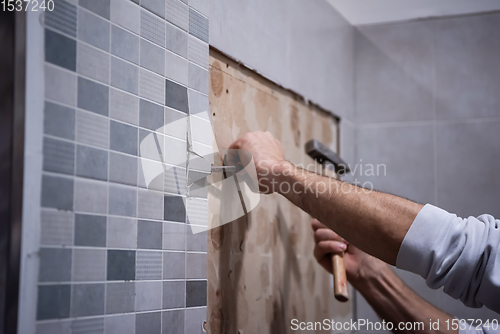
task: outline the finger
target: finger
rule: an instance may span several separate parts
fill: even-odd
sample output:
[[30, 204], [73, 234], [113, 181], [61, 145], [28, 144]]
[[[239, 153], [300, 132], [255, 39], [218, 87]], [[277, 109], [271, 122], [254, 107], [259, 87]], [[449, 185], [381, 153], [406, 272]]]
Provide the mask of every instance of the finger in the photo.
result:
[[321, 242], [319, 241], [324, 241], [328, 240], [337, 241], [341, 242], [346, 243], [346, 241], [336, 233], [330, 229], [326, 228], [322, 228], [317, 230], [314, 232], [314, 239], [316, 243]]
[[314, 255], [319, 262], [321, 259], [329, 254], [339, 254], [343, 253], [346, 249], [346, 244], [338, 241], [333, 241], [329, 240], [331, 241], [321, 241], [317, 243], [314, 251]]
[[313, 230], [316, 231], [317, 229], [324, 228], [329, 228], [323, 224], [316, 219], [313, 219], [311, 223]]

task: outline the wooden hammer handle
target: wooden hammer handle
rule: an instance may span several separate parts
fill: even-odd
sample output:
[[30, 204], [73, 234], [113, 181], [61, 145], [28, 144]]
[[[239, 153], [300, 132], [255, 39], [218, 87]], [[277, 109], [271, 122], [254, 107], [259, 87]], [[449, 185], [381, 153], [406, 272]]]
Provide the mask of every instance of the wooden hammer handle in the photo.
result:
[[335, 297], [338, 301], [343, 302], [348, 301], [348, 289], [346, 273], [344, 262], [343, 253], [341, 254], [332, 254], [331, 258], [333, 267], [334, 292]]

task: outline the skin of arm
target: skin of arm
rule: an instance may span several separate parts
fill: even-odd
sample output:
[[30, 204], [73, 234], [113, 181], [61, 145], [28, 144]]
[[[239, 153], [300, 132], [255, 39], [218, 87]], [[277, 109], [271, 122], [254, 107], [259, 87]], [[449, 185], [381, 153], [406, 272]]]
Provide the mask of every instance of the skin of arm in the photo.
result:
[[[452, 317], [431, 305], [413, 292], [384, 262], [369, 255], [347, 242], [337, 234], [316, 220], [312, 220], [312, 226], [314, 233], [315, 244], [314, 254], [316, 259], [328, 272], [332, 273], [332, 265], [330, 257], [332, 253], [340, 253], [345, 252], [344, 256], [347, 276], [349, 281], [364, 297], [380, 317], [396, 326], [400, 323], [423, 323], [425, 328], [418, 333], [458, 333], [458, 330], [447, 330], [446, 320], [452, 321]], [[439, 321], [439, 329], [430, 329], [429, 323]], [[397, 332], [415, 333], [415, 330], [401, 330]]]

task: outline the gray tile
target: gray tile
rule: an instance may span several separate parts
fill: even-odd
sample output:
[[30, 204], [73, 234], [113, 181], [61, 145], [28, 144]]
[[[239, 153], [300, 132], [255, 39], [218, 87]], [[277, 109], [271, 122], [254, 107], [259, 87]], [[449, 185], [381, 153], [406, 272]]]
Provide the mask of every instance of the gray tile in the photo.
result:
[[165, 70], [165, 50], [151, 43], [144, 39], [141, 39], [140, 46], [140, 65], [145, 68], [157, 73], [164, 76]]
[[50, 135], [68, 139], [74, 140], [75, 136], [75, 110], [67, 107], [56, 104], [46, 101], [44, 109], [44, 133]]
[[184, 31], [171, 24], [167, 22], [166, 25], [166, 49], [175, 53], [185, 58], [189, 57], [188, 56], [188, 34]]
[[40, 260], [39, 274], [38, 278], [39, 282], [66, 282], [71, 281], [71, 249], [57, 248], [41, 248], [39, 252]]
[[183, 197], [166, 195], [164, 197], [164, 220], [168, 221], [177, 222], [185, 222], [186, 216], [186, 211], [184, 202]]
[[37, 310], [37, 320], [57, 319], [68, 318], [70, 314], [71, 285], [47, 285], [38, 287]]
[[[158, 192], [150, 190], [144, 190], [138, 189], [138, 217], [144, 218], [163, 220], [163, 192]], [[161, 241], [160, 243], [160, 249], [161, 247]], [[163, 183], [161, 181], [160, 185]]]
[[162, 127], [164, 123], [164, 107], [142, 99], [141, 98], [139, 108], [139, 122], [140, 126], [151, 130], [156, 131]]
[[186, 281], [168, 281], [163, 283], [163, 309], [184, 308], [185, 306], [185, 287]]
[[134, 334], [136, 334], [135, 329], [135, 314], [129, 314], [125, 315], [121, 315], [109, 317], [105, 317], [105, 329], [106, 333]]
[[117, 217], [109, 217], [107, 225], [107, 247], [112, 248], [122, 248], [137, 249], [137, 221], [133, 219]]
[[172, 52], [166, 51], [165, 64], [165, 75], [167, 78], [180, 83], [184, 85], [188, 85], [188, 63], [186, 59], [179, 56]]
[[119, 27], [113, 25], [111, 28], [111, 52], [112, 54], [129, 61], [138, 64], [139, 62], [139, 37]]
[[192, 117], [190, 120], [192, 140], [206, 145], [208, 146], [212, 146], [213, 140], [213, 134], [211, 125], [210, 121], [205, 120], [198, 117]]
[[185, 253], [181, 252], [164, 252], [163, 257], [163, 279], [185, 279]]
[[[151, 159], [160, 162], [162, 161], [162, 156], [164, 149], [164, 136], [159, 134], [156, 132], [152, 132], [145, 130], [139, 129], [140, 154], [141, 158]], [[161, 165], [152, 166], [145, 163], [147, 162], [143, 160], [142, 162], [143, 168], [142, 172], [147, 172], [149, 177], [152, 172], [151, 168], [155, 167], [161, 169]], [[147, 167], [147, 169], [144, 168]]]
[[141, 33], [140, 32], [140, 7], [136, 5], [130, 1], [116, 0], [111, 0], [111, 21], [137, 34]]
[[[164, 170], [163, 170], [161, 162], [157, 161], [153, 161], [148, 158], [141, 149], [141, 158], [138, 162], [138, 186], [142, 188], [147, 188], [148, 190], [152, 190], [163, 191], [163, 174]], [[160, 153], [156, 152], [156, 157], [154, 158], [159, 158]], [[146, 186], [146, 176], [148, 179], [148, 183]]]
[[95, 48], [87, 45], [83, 43], [78, 43], [77, 48], [77, 72], [82, 75], [90, 78], [105, 84], [109, 84], [110, 62], [110, 58], [109, 54]]
[[209, 20], [191, 8], [189, 10], [189, 33], [207, 43], [209, 43]]
[[133, 65], [117, 58], [113, 57], [111, 59], [111, 84], [112, 86], [126, 91], [134, 94], [138, 93], [138, 80], [139, 67]]
[[100, 315], [104, 314], [104, 308], [105, 284], [78, 284], [72, 286], [72, 296], [71, 315], [74, 317], [87, 316]]
[[186, 140], [187, 128], [187, 115], [183, 113], [167, 107], [165, 110], [165, 119], [164, 124], [165, 122], [164, 130], [165, 134], [184, 140]]
[[110, 149], [129, 154], [133, 155], [137, 155], [137, 139], [138, 137], [137, 128], [121, 123], [111, 121], [110, 128]]
[[186, 250], [189, 251], [195, 251], [206, 252], [207, 250], [207, 233], [206, 231], [197, 233], [192, 233], [191, 229], [189, 226], [187, 230], [186, 243]]
[[136, 217], [137, 193], [137, 189], [129, 187], [121, 186], [110, 184], [109, 189], [109, 213], [114, 215], [118, 215], [132, 217]]
[[67, 37], [47, 29], [45, 29], [45, 60], [51, 63], [62, 67], [72, 71], [76, 71], [76, 41]]
[[138, 97], [124, 92], [122, 91], [111, 88], [110, 91], [110, 117], [117, 120], [120, 120], [127, 123], [138, 125], [139, 101]]
[[209, 111], [210, 113], [208, 96], [202, 94], [189, 88], [188, 92], [189, 104], [189, 111], [190, 115], [195, 115], [205, 119], [209, 120], [208, 115]]
[[76, 115], [76, 142], [104, 148], [109, 148], [109, 119], [92, 113], [77, 110]]
[[78, 282], [104, 281], [106, 278], [106, 249], [73, 249], [73, 281]]
[[184, 328], [184, 324], [185, 318], [184, 319], [185, 310], [173, 310], [171, 311], [166, 311], [162, 312], [162, 334], [185, 334]]
[[165, 18], [165, 0], [142, 0], [141, 2], [141, 6], [145, 8], [163, 18]]
[[107, 199], [108, 187], [106, 183], [97, 181], [88, 181], [80, 179], [75, 179], [75, 193], [74, 206], [76, 211], [91, 213], [106, 214], [108, 201]]
[[164, 162], [175, 166], [184, 168], [186, 164], [186, 158], [187, 146], [186, 142], [172, 137], [165, 136]]
[[209, 17], [209, 1], [203, 0], [190, 0], [189, 2], [189, 6], [195, 9], [202, 14], [207, 17]]
[[161, 312], [155, 312], [151, 313], [144, 313], [136, 315], [136, 333], [147, 334], [157, 334], [161, 332]]
[[55, 101], [60, 102], [72, 106], [76, 106], [76, 89], [77, 85], [76, 80], [76, 75], [74, 74], [52, 66], [46, 65], [45, 68], [45, 97]]
[[207, 254], [201, 253], [186, 253], [186, 279], [207, 279]]
[[86, 110], [90, 111], [106, 116], [108, 115], [109, 95], [109, 88], [101, 84], [79, 77], [78, 80], [78, 107]]
[[201, 226], [208, 226], [208, 202], [206, 199], [194, 198], [188, 198], [186, 201], [187, 221], [189, 224], [193, 224]]
[[43, 140], [43, 170], [47, 171], [73, 175], [74, 171], [75, 145], [71, 143], [50, 138], [45, 137]]
[[109, 181], [117, 183], [132, 185], [134, 186], [137, 185], [137, 158], [117, 153], [111, 152], [109, 154]]
[[83, 246], [106, 247], [106, 216], [87, 215], [81, 214], [75, 214], [75, 239], [74, 244], [77, 246]]
[[161, 292], [162, 286], [162, 282], [136, 282], [136, 288], [135, 311], [142, 311], [159, 310], [161, 309], [162, 297]]
[[72, 321], [71, 326], [72, 331], [71, 334], [104, 334], [104, 317], [99, 318], [83, 319], [77, 319]]
[[92, 178], [92, 179], [107, 180], [108, 168], [108, 154], [106, 151], [85, 146], [77, 145], [76, 164], [76, 175], [78, 176]]
[[163, 105], [165, 104], [165, 83], [164, 78], [154, 73], [147, 70], [141, 68], [140, 72], [139, 87], [139, 96], [143, 97]]
[[177, 26], [185, 31], [189, 30], [188, 29], [188, 20], [189, 22], [188, 6], [182, 2], [178, 0], [166, 0], [166, 5], [167, 9], [166, 14], [166, 20]]
[[138, 221], [137, 238], [137, 247], [145, 249], [162, 249], [162, 222], [140, 220]]
[[[207, 178], [211, 174], [207, 172], [201, 172], [190, 170], [189, 174], [197, 174], [196, 178], [189, 185], [189, 195], [192, 197], [207, 199], [208, 197], [209, 184]], [[188, 213], [189, 224], [196, 222], [195, 224], [202, 223], [206, 224], [208, 220], [206, 214], [196, 215], [198, 214], [191, 212], [193, 213]], [[192, 220], [189, 216], [193, 216]]]
[[79, 0], [79, 4], [80, 6], [89, 10], [109, 20], [110, 18], [110, 0], [101, 0], [97, 1], [93, 0]]
[[185, 250], [186, 234], [186, 230], [187, 226], [185, 224], [164, 222], [163, 225], [163, 250]]
[[54, 7], [52, 11], [44, 11], [45, 18], [44, 22], [46, 26], [60, 31], [64, 33], [73, 37], [76, 37], [76, 23], [77, 11], [76, 6], [67, 2], [59, 1]]
[[207, 307], [201, 307], [203, 308], [187, 309], [185, 312], [185, 327], [186, 333], [195, 334], [204, 334], [205, 332], [203, 328], [203, 324], [207, 317]]
[[177, 110], [187, 113], [189, 112], [187, 93], [187, 88], [178, 84], [167, 79], [166, 82], [166, 87], [165, 92], [166, 90], [165, 102], [166, 106], [170, 107]]
[[36, 326], [36, 334], [70, 334], [70, 328], [71, 322], [69, 321], [56, 321], [58, 322], [38, 323]]
[[161, 19], [155, 15], [148, 12], [144, 10], [141, 10], [141, 36], [158, 45], [165, 48], [165, 21]]
[[207, 281], [186, 281], [186, 307], [190, 307], [207, 306]]
[[108, 283], [106, 286], [106, 314], [126, 313], [134, 311], [135, 299], [135, 282], [118, 282], [116, 283]]
[[168, 193], [181, 195], [185, 195], [187, 191], [186, 170], [182, 168], [168, 165], [165, 165], [164, 186], [164, 191]]
[[[138, 250], [136, 254], [136, 280], [162, 280], [162, 251], [140, 251]], [[161, 221], [159, 224], [161, 225]]]
[[192, 63], [189, 63], [188, 79], [189, 83], [189, 88], [196, 90], [205, 94], [208, 94], [208, 71]]
[[42, 182], [41, 203], [42, 207], [56, 208], [62, 210], [73, 210], [73, 190], [74, 184], [72, 179], [53, 176], [43, 175], [42, 178]]
[[69, 246], [73, 245], [74, 225], [74, 214], [71, 212], [42, 210], [41, 215], [41, 245], [52, 245]]
[[213, 164], [214, 156], [213, 147], [204, 145], [197, 142], [193, 142], [192, 145], [193, 150], [198, 155], [190, 154], [190, 158], [189, 165], [190, 169], [193, 170], [209, 172], [211, 171], [211, 164]]
[[208, 44], [190, 35], [188, 42], [188, 59], [193, 62], [204, 68], [208, 69], [209, 61], [209, 48]]
[[135, 279], [135, 262], [136, 252], [131, 250], [107, 250], [107, 280], [129, 281]]
[[105, 51], [109, 51], [110, 31], [110, 23], [92, 14], [85, 11], [86, 10], [78, 9], [78, 39], [82, 41], [86, 42], [96, 47]]

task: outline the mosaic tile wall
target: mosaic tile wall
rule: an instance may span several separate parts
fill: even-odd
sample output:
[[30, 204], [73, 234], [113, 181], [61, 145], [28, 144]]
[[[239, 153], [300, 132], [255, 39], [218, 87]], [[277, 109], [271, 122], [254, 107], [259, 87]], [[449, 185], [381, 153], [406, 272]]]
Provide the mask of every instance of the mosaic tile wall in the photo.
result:
[[[188, 187], [188, 176], [209, 171], [192, 160], [188, 148], [192, 146], [203, 152], [211, 152], [210, 123], [208, 119], [208, 0], [79, 0], [55, 2], [55, 11], [45, 13], [45, 90], [40, 258], [37, 304], [37, 333], [138, 333], [203, 333], [202, 324], [206, 317], [206, 233], [192, 234], [189, 223], [206, 225], [207, 211], [206, 191], [198, 184]], [[166, 171], [147, 185], [142, 166], [161, 165]], [[160, 154], [152, 155], [141, 149], [141, 142], [149, 136], [154, 136]], [[172, 168], [181, 159], [184, 163]], [[164, 126], [174, 122], [176, 127]]]

